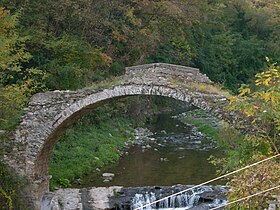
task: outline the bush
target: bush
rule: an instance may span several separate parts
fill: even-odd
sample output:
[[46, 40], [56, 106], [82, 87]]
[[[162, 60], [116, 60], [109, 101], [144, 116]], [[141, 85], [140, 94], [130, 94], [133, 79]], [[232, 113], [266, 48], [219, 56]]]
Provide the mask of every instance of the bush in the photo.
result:
[[22, 189], [21, 188], [26, 184], [26, 180], [24, 178], [16, 176], [16, 173], [11, 171], [6, 165], [1, 162], [0, 163], [0, 209], [23, 209], [28, 205], [26, 200], [22, 199], [23, 195], [20, 194], [20, 193]]

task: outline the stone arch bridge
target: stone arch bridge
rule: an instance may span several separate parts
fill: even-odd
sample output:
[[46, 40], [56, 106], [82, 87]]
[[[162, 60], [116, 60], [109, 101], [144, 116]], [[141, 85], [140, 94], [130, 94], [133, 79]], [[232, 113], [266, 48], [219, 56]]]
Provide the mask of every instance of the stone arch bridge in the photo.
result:
[[28, 105], [25, 109], [20, 123], [11, 137], [13, 142], [12, 146], [5, 156], [6, 162], [16, 170], [21, 175], [26, 176], [29, 181], [27, 188], [28, 194], [35, 209], [39, 209], [41, 197], [49, 190], [49, 182], [48, 167], [54, 146], [60, 136], [66, 129], [70, 125], [83, 115], [96, 107], [108, 102], [117, 98], [135, 95], [153, 95], [164, 96], [187, 102], [197, 107], [208, 111], [221, 118], [229, 121], [233, 121], [233, 115], [225, 111], [224, 106], [228, 102], [221, 91], [211, 82], [207, 76], [200, 73], [198, 69], [176, 65], [157, 63], [125, 68], [127, 72], [123, 76], [115, 78], [114, 80], [102, 83], [99, 87], [75, 91], [55, 91], [37, 94], [32, 97]]

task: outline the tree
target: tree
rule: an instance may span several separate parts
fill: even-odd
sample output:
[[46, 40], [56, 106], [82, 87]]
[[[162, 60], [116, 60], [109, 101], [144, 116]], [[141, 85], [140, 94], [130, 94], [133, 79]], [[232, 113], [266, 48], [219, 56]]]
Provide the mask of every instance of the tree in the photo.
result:
[[26, 50], [25, 45], [26, 37], [20, 37], [16, 27], [17, 27], [19, 14], [11, 15], [9, 11], [1, 7], [0, 10], [0, 77], [0, 116], [0, 128], [7, 128], [15, 124], [28, 98], [33, 94], [45, 88], [43, 82], [45, 75], [42, 71], [35, 68], [26, 68], [22, 65], [26, 63], [33, 57]]
[[[246, 135], [243, 141], [247, 141], [251, 146], [252, 153], [251, 160], [244, 163], [256, 162], [264, 158], [273, 154], [279, 154], [280, 144], [280, 68], [275, 64], [270, 64], [266, 70], [256, 75], [255, 86], [251, 87], [247, 85], [243, 85], [239, 90], [239, 95], [229, 99], [231, 103], [229, 107], [230, 110], [237, 110], [245, 115], [247, 119], [251, 122], [250, 127], [255, 130], [254, 135]], [[269, 161], [270, 162], [256, 166], [237, 175], [228, 183], [231, 187], [231, 191], [228, 197], [232, 200], [243, 197], [277, 186], [277, 183], [280, 183], [280, 163], [276, 160]], [[265, 207], [267, 200], [272, 193], [280, 193], [280, 190], [273, 192], [250, 199], [249, 202], [237, 204], [239, 207], [256, 209], [254, 208]]]
[[49, 76], [47, 79], [46, 84], [49, 89], [69, 89], [73, 90], [81, 88], [92, 85], [92, 83], [96, 81], [98, 76], [103, 77], [106, 72], [104, 69], [109, 67], [111, 63], [111, 58], [105, 54], [101, 52], [101, 50], [93, 46], [86, 41], [82, 39], [75, 36], [65, 34], [60, 37], [48, 40], [43, 43], [43, 49], [48, 51], [48, 55], [44, 55], [44, 64], [40, 67], [47, 72]]
[[14, 77], [17, 73], [21, 71], [22, 67], [20, 63], [28, 61], [31, 57], [31, 55], [25, 51], [24, 42], [27, 39], [19, 36], [15, 29], [18, 21], [18, 14], [14, 15], [10, 15], [10, 12], [2, 7], [0, 7], [0, 65], [0, 81], [2, 86], [8, 84], [12, 81], [18, 79]]
[[251, 126], [255, 129], [257, 129], [255, 134], [257, 138], [261, 138], [265, 141], [269, 141], [272, 151], [279, 153], [280, 121], [280, 76], [279, 67], [275, 64], [271, 64], [266, 71], [256, 74], [255, 87], [251, 87], [247, 85], [242, 85], [239, 91], [239, 95], [234, 97], [230, 98], [231, 104], [229, 108], [232, 110], [237, 110], [241, 112], [251, 119], [252, 123]]

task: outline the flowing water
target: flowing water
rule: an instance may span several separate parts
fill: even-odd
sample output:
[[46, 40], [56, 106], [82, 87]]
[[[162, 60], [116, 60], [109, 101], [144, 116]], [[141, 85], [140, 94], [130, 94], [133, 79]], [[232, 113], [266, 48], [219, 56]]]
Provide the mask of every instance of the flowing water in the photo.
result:
[[[203, 200], [201, 196], [203, 193], [208, 192], [213, 192], [213, 187], [207, 186], [202, 186], [188, 192], [170, 197], [157, 203], [155, 203], [155, 201], [160, 199], [163, 197], [153, 192], [148, 192], [140, 194], [136, 194], [133, 199], [131, 209], [137, 209], [137, 208], [149, 210], [155, 209], [162, 210], [167, 210], [171, 209], [182, 210], [190, 209], [196, 206], [197, 210], [201, 209], [208, 209], [222, 205], [226, 203], [225, 197], [221, 197], [217, 196], [217, 198], [213, 198], [213, 200], [204, 203], [200, 200]], [[224, 192], [225, 188], [221, 187], [218, 189], [222, 192]], [[143, 208], [143, 205], [147, 205], [148, 204], [152, 204], [147, 206]]]
[[111, 182], [103, 182], [101, 175], [103, 173], [92, 173], [87, 176], [82, 178], [82, 183], [81, 187], [122, 186], [130, 187], [131, 186], [156, 186], [154, 185], [168, 186], [178, 184], [191, 185], [200, 183], [214, 178], [216, 170], [214, 166], [208, 162], [209, 155], [220, 155], [221, 151], [211, 140], [200, 133], [196, 131], [194, 127], [186, 125], [176, 118], [171, 114], [157, 114], [154, 118], [151, 123], [147, 124], [147, 128], [154, 133], [152, 141], [144, 144], [131, 147], [115, 166], [108, 168], [104, 171], [116, 174]]

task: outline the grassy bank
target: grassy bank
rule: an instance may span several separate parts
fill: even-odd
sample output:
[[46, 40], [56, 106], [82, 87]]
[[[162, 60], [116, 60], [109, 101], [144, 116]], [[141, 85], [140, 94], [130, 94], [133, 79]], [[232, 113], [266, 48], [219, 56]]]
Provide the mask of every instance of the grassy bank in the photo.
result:
[[87, 125], [87, 119], [81, 121], [73, 127], [67, 130], [67, 131], [57, 144], [54, 153], [50, 167], [49, 172], [52, 176], [51, 183], [51, 188], [55, 186], [63, 187], [67, 187], [71, 186], [71, 181], [80, 177], [91, 171], [94, 168], [100, 168], [115, 163], [119, 158], [121, 153], [124, 149], [126, 142], [133, 139], [133, 131], [131, 125], [131, 121], [124, 117], [119, 117], [117, 118], [104, 120], [100, 123], [90, 124]]
[[223, 173], [228, 172], [234, 169], [247, 160], [250, 159], [253, 153], [252, 149], [252, 145], [248, 142], [244, 141], [244, 136], [231, 126], [227, 123], [216, 118], [209, 113], [199, 109], [197, 109], [186, 113], [184, 120], [186, 123], [195, 125], [198, 131], [213, 139], [218, 145], [225, 153], [224, 158], [218, 157], [210, 157], [210, 162], [219, 167], [218, 173]]
[[195, 126], [199, 132], [203, 133], [207, 136], [218, 142], [222, 141], [221, 140], [221, 138], [219, 134], [220, 128], [219, 124], [219, 120], [215, 118], [209, 113], [205, 111], [199, 109], [195, 109], [197, 110], [194, 110], [187, 112], [185, 118], [184, 116], [184, 120], [186, 123], [195, 125]]

